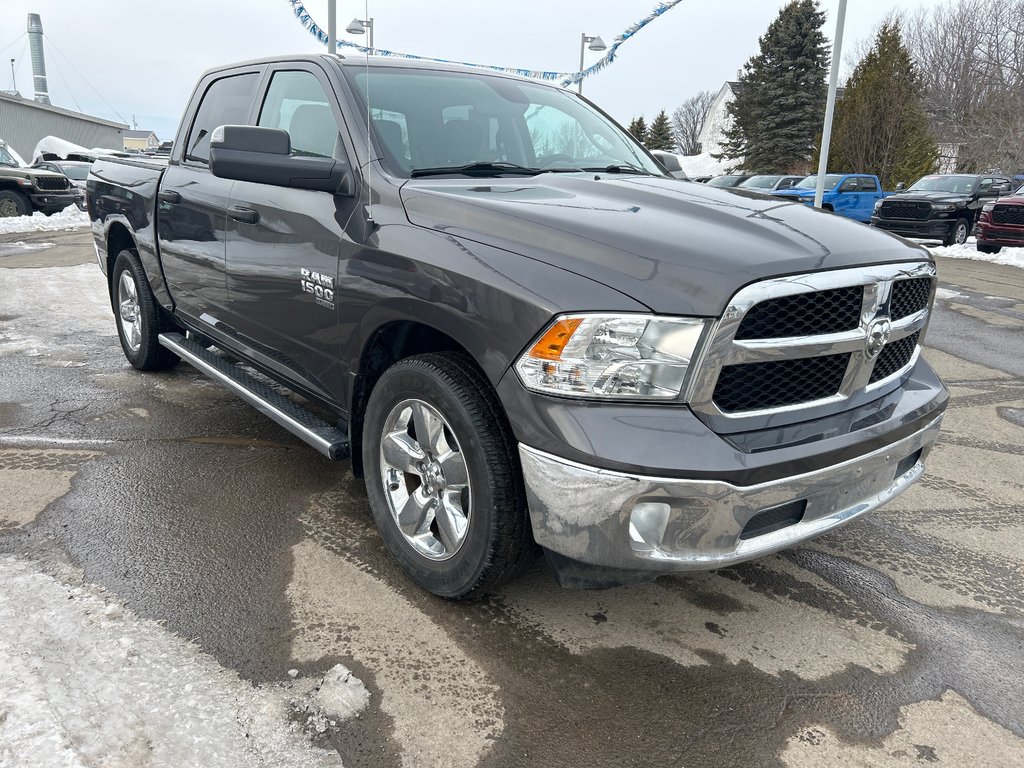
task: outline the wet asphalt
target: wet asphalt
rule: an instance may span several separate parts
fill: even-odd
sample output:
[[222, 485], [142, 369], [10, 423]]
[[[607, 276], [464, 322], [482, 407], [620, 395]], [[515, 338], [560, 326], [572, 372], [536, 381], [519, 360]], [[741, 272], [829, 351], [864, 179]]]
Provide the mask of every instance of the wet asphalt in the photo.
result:
[[424, 594], [406, 581], [374, 531], [361, 482], [351, 477], [347, 462], [331, 463], [185, 364], [168, 373], [140, 374], [122, 357], [87, 231], [0, 236], [0, 500], [0, 553], [73, 566], [140, 616], [155, 620], [257, 686], [288, 680], [288, 669], [315, 676], [341, 661], [366, 683], [372, 700], [361, 716], [309, 737], [339, 752], [346, 766], [601, 766], [1024, 765], [1024, 270], [978, 262], [941, 260], [939, 304], [928, 334], [926, 356], [950, 386], [953, 400], [924, 480], [882, 510], [804, 546], [736, 567], [600, 592], [563, 592], [541, 561], [521, 580], [478, 604], [452, 604]]

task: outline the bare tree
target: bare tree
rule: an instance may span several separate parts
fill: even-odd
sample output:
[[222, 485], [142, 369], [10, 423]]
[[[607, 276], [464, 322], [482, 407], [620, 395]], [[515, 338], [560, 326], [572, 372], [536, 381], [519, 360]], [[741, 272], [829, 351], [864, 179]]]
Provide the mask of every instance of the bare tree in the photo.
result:
[[948, 0], [941, 4], [923, 8], [911, 17], [906, 27], [908, 43], [924, 82], [926, 106], [934, 136], [956, 156], [956, 169], [966, 171], [1000, 170], [1010, 173], [1021, 170], [1020, 138], [1024, 131], [1024, 0]]
[[716, 96], [714, 92], [705, 90], [688, 99], [673, 112], [671, 120], [673, 138], [680, 153], [684, 155], [696, 155], [701, 153], [700, 135], [703, 125]]

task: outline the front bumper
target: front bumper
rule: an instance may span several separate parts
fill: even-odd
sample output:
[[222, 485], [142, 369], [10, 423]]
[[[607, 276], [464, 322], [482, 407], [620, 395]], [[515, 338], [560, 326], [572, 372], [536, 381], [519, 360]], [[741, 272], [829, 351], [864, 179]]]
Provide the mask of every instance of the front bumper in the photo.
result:
[[978, 225], [976, 233], [977, 240], [979, 244], [1013, 247], [1024, 247], [1024, 227], [1008, 225], [995, 225], [986, 223]]
[[52, 192], [42, 191], [38, 191], [28, 194], [29, 198], [34, 208], [42, 210], [62, 210], [68, 206], [77, 203], [79, 196], [75, 191], [56, 191]]
[[886, 446], [834, 466], [749, 486], [740, 486], [720, 481], [657, 477], [609, 471], [564, 459], [521, 444], [519, 448], [534, 535], [540, 545], [572, 560], [620, 570], [675, 571], [711, 569], [766, 555], [816, 536], [851, 521], [897, 496], [921, 476], [925, 461], [939, 434], [941, 415], [921, 429]]
[[884, 219], [872, 214], [871, 225], [883, 230], [906, 237], [915, 238], [944, 238], [951, 235], [956, 222], [957, 218], [939, 219], [915, 220]]

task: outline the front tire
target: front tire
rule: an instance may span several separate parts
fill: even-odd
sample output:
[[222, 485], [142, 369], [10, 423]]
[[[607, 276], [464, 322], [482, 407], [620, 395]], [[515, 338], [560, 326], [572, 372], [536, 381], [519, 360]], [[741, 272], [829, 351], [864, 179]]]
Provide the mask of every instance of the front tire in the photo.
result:
[[971, 225], [967, 219], [963, 218], [957, 219], [951, 232], [943, 239], [943, 246], [959, 245], [963, 245], [966, 241], [970, 233]]
[[31, 215], [32, 207], [28, 198], [21, 192], [14, 190], [0, 190], [0, 218], [23, 216]]
[[363, 430], [362, 449], [368, 498], [376, 524], [389, 550], [412, 580], [437, 596], [455, 599], [473, 598], [498, 587], [522, 571], [535, 558], [536, 550], [529, 528], [522, 476], [514, 441], [504, 413], [487, 380], [464, 354], [442, 353], [410, 357], [391, 366], [374, 386], [367, 406]]
[[118, 255], [114, 265], [111, 285], [113, 309], [115, 313], [119, 339], [125, 356], [134, 368], [144, 371], [163, 370], [175, 366], [180, 358], [159, 344], [158, 335], [175, 328], [157, 304], [138, 256], [133, 250], [123, 250]]
[[982, 253], [991, 254], [997, 254], [1001, 252], [1002, 246], [996, 245], [989, 245], [978, 243], [977, 246], [977, 250]]

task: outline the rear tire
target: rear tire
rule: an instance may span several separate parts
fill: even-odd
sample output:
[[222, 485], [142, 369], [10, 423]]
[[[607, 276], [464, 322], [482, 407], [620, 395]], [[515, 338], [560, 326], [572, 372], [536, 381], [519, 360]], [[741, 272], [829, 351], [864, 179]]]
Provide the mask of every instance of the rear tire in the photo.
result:
[[522, 572], [539, 553], [530, 531], [522, 475], [514, 440], [504, 412], [485, 377], [467, 356], [451, 353], [421, 355], [399, 361], [386, 370], [372, 390], [367, 406], [362, 437], [362, 452], [369, 503], [379, 531], [393, 556], [412, 580], [437, 596], [454, 599], [469, 599], [489, 592]]
[[950, 233], [943, 240], [943, 246], [960, 245], [965, 243], [970, 234], [971, 226], [970, 222], [964, 218], [959, 218], [956, 221]]
[[979, 243], [977, 245], [977, 251], [988, 254], [997, 254], [1001, 252], [1002, 246], [994, 245], [987, 245]]
[[159, 334], [177, 329], [159, 306], [153, 295], [138, 255], [133, 250], [123, 250], [118, 255], [114, 265], [111, 284], [112, 304], [115, 315], [120, 343], [126, 357], [134, 368], [144, 371], [153, 371], [171, 368], [179, 362], [180, 358], [159, 344]]
[[0, 190], [0, 218], [31, 215], [32, 207], [28, 198], [21, 192], [14, 190]]

